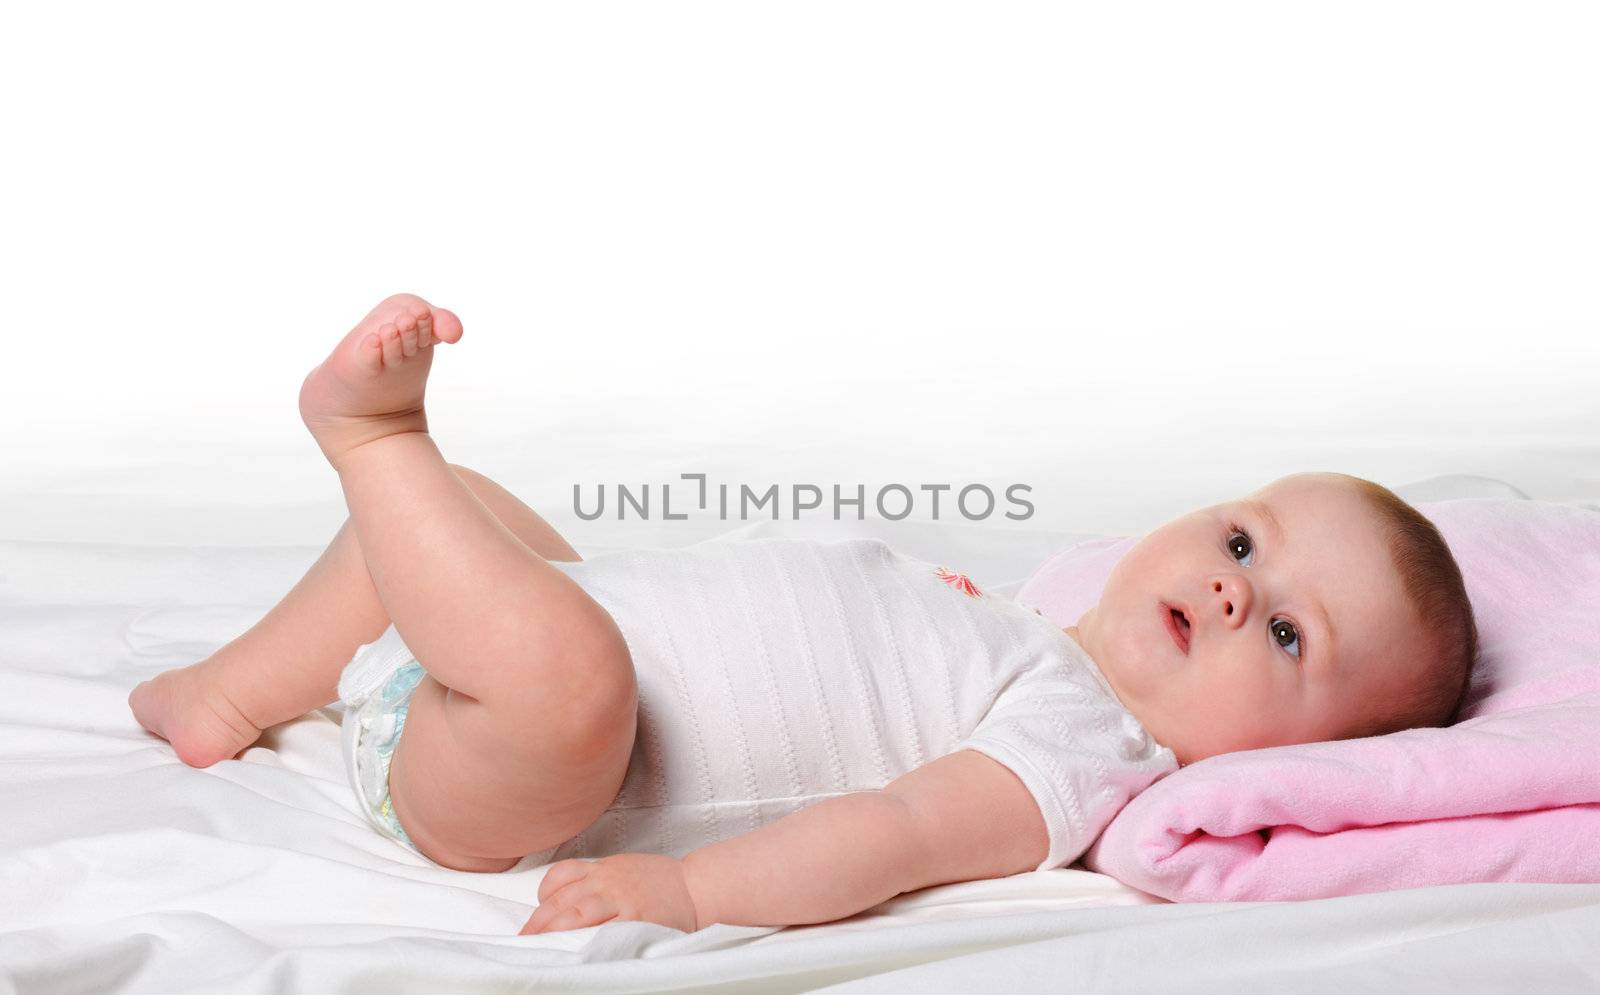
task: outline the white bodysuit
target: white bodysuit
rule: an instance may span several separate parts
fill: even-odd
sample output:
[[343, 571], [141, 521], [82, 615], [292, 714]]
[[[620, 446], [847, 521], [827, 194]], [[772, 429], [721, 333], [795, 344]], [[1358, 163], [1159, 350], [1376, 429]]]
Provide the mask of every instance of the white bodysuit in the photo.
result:
[[[786, 538], [703, 542], [686, 547], [605, 552], [579, 563], [555, 562], [613, 616], [629, 647], [639, 683], [638, 732], [619, 797], [597, 820], [570, 841], [526, 858], [525, 865], [626, 852], [655, 852], [681, 857], [697, 847], [746, 833], [828, 797], [883, 787], [904, 773], [962, 748], [983, 752], [1012, 770], [1036, 799], [1048, 830], [1049, 851], [1037, 870], [1063, 866], [1079, 858], [1129, 799], [1177, 767], [1173, 752], [1155, 741], [1118, 699], [1092, 659], [1062, 629], [1009, 599], [979, 590], [960, 574], [895, 552], [881, 540], [818, 541]], [[393, 666], [376, 657], [367, 661], [372, 679], [359, 675], [364, 653], [409, 658], [392, 627], [374, 648], [363, 647], [340, 686], [375, 685]], [[367, 758], [367, 791], [379, 806], [386, 799], [386, 769]]]

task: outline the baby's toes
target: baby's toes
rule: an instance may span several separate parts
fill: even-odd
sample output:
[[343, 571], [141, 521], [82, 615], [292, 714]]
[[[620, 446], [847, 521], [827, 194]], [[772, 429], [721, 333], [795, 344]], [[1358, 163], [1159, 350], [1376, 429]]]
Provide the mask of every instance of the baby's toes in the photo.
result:
[[357, 344], [356, 355], [361, 367], [370, 374], [380, 372], [384, 365], [383, 338], [380, 329], [376, 329], [363, 336]]
[[415, 355], [419, 347], [419, 334], [417, 317], [408, 312], [403, 312], [396, 317], [395, 322], [399, 335], [403, 354], [406, 358]]
[[420, 349], [430, 346], [435, 340], [433, 336], [433, 324], [432, 313], [429, 311], [417, 318], [417, 330], [418, 334], [417, 343]]
[[454, 343], [459, 341], [463, 333], [463, 324], [454, 313], [446, 309], [435, 307], [431, 313], [431, 331], [434, 342]]
[[397, 369], [402, 363], [404, 358], [403, 343], [399, 332], [394, 323], [390, 322], [381, 326], [378, 332], [382, 345], [383, 365], [388, 369]]

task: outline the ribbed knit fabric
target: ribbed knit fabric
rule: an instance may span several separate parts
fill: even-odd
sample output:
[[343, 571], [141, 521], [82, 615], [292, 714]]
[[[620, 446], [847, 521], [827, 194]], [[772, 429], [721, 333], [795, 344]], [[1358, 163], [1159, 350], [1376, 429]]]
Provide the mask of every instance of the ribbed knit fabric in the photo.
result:
[[761, 539], [603, 553], [580, 563], [556, 563], [613, 615], [629, 646], [639, 682], [639, 727], [629, 771], [612, 807], [578, 836], [534, 860], [648, 851], [679, 856], [708, 843], [738, 836], [830, 796], [876, 788], [923, 764], [965, 747], [984, 752], [1013, 770], [1036, 798], [1049, 830], [1050, 850], [1038, 870], [1076, 861], [1132, 795], [1178, 767], [1173, 756], [1122, 706], [1092, 660], [1060, 628], [1009, 599], [977, 590], [954, 570], [898, 554], [880, 540]]

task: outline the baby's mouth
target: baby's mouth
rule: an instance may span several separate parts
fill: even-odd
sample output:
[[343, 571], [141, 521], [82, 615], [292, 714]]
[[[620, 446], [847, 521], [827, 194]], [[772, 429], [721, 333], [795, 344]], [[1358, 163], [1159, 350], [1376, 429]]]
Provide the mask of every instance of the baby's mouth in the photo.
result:
[[1183, 609], [1164, 604], [1160, 605], [1163, 616], [1164, 624], [1169, 634], [1181, 652], [1187, 655], [1189, 650], [1191, 625]]

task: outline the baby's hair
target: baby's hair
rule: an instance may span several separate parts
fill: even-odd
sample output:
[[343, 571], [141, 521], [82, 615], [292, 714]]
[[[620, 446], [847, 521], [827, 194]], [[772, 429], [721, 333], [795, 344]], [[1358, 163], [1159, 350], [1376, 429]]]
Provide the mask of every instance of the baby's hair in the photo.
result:
[[1380, 484], [1358, 477], [1349, 477], [1360, 493], [1369, 500], [1387, 532], [1392, 558], [1416, 617], [1430, 634], [1428, 658], [1423, 661], [1418, 676], [1387, 709], [1363, 721], [1340, 738], [1349, 739], [1380, 735], [1415, 728], [1443, 727], [1453, 724], [1467, 695], [1477, 655], [1478, 637], [1473, 611], [1458, 564], [1437, 527], [1412, 506]]

